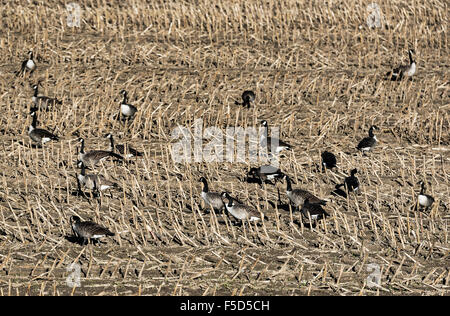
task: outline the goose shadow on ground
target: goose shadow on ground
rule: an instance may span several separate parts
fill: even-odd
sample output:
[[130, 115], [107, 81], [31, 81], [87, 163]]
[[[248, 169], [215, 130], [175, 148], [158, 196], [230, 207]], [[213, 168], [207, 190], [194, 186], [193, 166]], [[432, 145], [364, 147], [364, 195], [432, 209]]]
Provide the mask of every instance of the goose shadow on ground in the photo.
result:
[[314, 220], [313, 219], [312, 223], [310, 222], [305, 222], [303, 219], [303, 215], [301, 219], [302, 220], [296, 219], [293, 220], [293, 224], [295, 224], [301, 227], [303, 223], [303, 225], [305, 228], [310, 229], [315, 229], [317, 227], [318, 221]]
[[[63, 237], [71, 243], [78, 244], [82, 246], [89, 244], [89, 240], [73, 235], [67, 235]], [[95, 239], [91, 239], [90, 243], [94, 245], [98, 244], [102, 244], [99, 240]]]
[[27, 144], [26, 145], [23, 141], [19, 140], [16, 142], [20, 145], [28, 148], [29, 147], [33, 149], [39, 149], [43, 148], [43, 146], [38, 144], [32, 143], [31, 142]]
[[331, 193], [331, 195], [338, 196], [345, 198], [347, 198], [347, 192], [340, 187], [345, 187], [345, 185], [343, 184], [337, 184], [335, 187], [335, 191], [334, 189]]
[[67, 192], [69, 191], [69, 194], [72, 196], [79, 196], [83, 197], [87, 199], [97, 198], [101, 195], [99, 193], [95, 192], [85, 192], [79, 189], [71, 190], [70, 191], [67, 188], [63, 187], [57, 187], [56, 186], [55, 191], [63, 191]]

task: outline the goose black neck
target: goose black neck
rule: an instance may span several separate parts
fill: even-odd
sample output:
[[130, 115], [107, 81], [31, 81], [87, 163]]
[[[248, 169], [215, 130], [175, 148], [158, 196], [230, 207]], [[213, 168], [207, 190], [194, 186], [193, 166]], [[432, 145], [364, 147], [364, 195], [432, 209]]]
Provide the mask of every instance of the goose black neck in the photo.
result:
[[113, 152], [115, 148], [114, 146], [114, 142], [113, 137], [114, 136], [110, 135], [110, 142], [111, 152]]
[[37, 97], [38, 95], [38, 88], [36, 85], [36, 88], [34, 90], [34, 97]]
[[291, 182], [290, 178], [286, 176], [287, 189], [288, 193], [290, 191], [292, 191]]
[[82, 138], [81, 143], [80, 153], [83, 154], [84, 154], [84, 141]]
[[373, 138], [374, 136], [374, 131], [373, 133], [374, 128], [372, 126], [369, 130], [369, 137]]
[[227, 194], [228, 201], [229, 199], [228, 206], [228, 207], [232, 207], [232, 206], [233, 202], [232, 204], [233, 200], [232, 197], [228, 195]]
[[425, 191], [425, 186], [423, 181], [421, 184], [421, 188], [420, 195], [423, 195]]
[[413, 58], [412, 57], [412, 52], [411, 51], [407, 52], [409, 53], [410, 64], [413, 64], [414, 62]]
[[203, 192], [207, 193], [208, 191], [208, 185], [206, 180], [204, 179], [202, 180], [203, 186]]
[[31, 126], [34, 128], [36, 128], [37, 122], [37, 115], [35, 112], [33, 115], [33, 118]]
[[83, 176], [85, 176], [85, 166], [83, 162], [81, 165], [81, 173], [79, 173]]
[[127, 104], [128, 100], [128, 97], [126, 92], [124, 92], [123, 97], [123, 101], [122, 102], [123, 104]]

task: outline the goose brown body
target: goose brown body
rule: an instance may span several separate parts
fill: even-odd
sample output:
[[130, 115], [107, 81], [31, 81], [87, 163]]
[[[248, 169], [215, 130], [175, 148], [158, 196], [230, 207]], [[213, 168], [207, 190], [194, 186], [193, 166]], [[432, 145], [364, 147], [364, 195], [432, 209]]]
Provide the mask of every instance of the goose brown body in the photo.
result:
[[83, 221], [77, 216], [72, 216], [70, 219], [72, 229], [76, 236], [83, 239], [84, 241], [87, 240], [97, 239], [108, 236], [114, 236], [115, 234], [108, 229], [96, 223], [89, 221]]
[[290, 177], [286, 175], [285, 174], [284, 179], [285, 179], [287, 184], [286, 193], [289, 199], [293, 206], [300, 208], [304, 205], [305, 201], [307, 200], [312, 204], [316, 204], [325, 205], [327, 201], [320, 199], [310, 192], [306, 190], [300, 189], [292, 189]]

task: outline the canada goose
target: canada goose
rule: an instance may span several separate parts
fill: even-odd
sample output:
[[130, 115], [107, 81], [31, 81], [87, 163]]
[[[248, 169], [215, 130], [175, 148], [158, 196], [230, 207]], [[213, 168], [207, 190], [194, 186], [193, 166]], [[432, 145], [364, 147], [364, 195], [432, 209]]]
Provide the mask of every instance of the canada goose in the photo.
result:
[[109, 139], [110, 140], [110, 144], [109, 151], [114, 152], [116, 149], [121, 155], [125, 155], [125, 158], [129, 158], [138, 156], [142, 156], [144, 155], [140, 152], [139, 152], [130, 146], [129, 145], [119, 144], [114, 144], [114, 141], [113, 136], [110, 132], [105, 137]]
[[78, 164], [78, 167], [81, 168], [81, 172], [77, 176], [77, 178], [80, 184], [81, 185], [93, 191], [103, 191], [112, 188], [116, 188], [118, 187], [117, 183], [114, 182], [106, 179], [103, 175], [97, 174], [99, 175], [90, 174], [86, 175], [84, 162], [80, 161]]
[[40, 144], [44, 144], [52, 140], [58, 141], [59, 140], [58, 136], [57, 136], [46, 130], [40, 128], [36, 128], [37, 122], [37, 116], [36, 111], [32, 111], [30, 114], [33, 118], [31, 125], [29, 127], [28, 134], [31, 139], [35, 142]]
[[330, 215], [324, 210], [320, 204], [312, 203], [311, 204], [308, 198], [306, 198], [304, 203], [301, 209], [301, 212], [304, 217], [307, 218], [311, 217], [312, 220], [319, 220], [328, 216]]
[[62, 101], [59, 100], [55, 98], [51, 98], [46, 96], [39, 95], [38, 92], [38, 87], [39, 83], [33, 85], [32, 88], [34, 90], [34, 94], [32, 97], [32, 101], [37, 108], [40, 105], [42, 105], [46, 107], [47, 109], [49, 106], [53, 106], [57, 104], [62, 104]]
[[228, 204], [224, 202], [227, 211], [237, 219], [241, 221], [247, 220], [251, 222], [252, 221], [257, 221], [261, 219], [261, 215], [255, 209], [250, 206], [238, 203], [237, 202], [233, 203], [234, 199], [226, 192], [223, 192], [221, 195], [222, 199], [224, 199], [228, 200]]
[[94, 166], [96, 165], [101, 161], [108, 158], [114, 158], [118, 159], [122, 161], [123, 157], [111, 151], [101, 150], [95, 150], [87, 152], [84, 151], [85, 143], [84, 139], [80, 137], [79, 141], [81, 142], [81, 147], [78, 155], [78, 159], [84, 163], [84, 165]]
[[134, 106], [130, 104], [128, 104], [128, 96], [127, 91], [123, 90], [119, 93], [123, 95], [123, 100], [120, 104], [120, 111], [123, 116], [127, 119], [128, 119], [134, 116], [134, 115], [137, 111], [137, 108]]
[[323, 200], [318, 198], [314, 195], [308, 191], [300, 189], [296, 189], [292, 190], [291, 184], [291, 180], [288, 175], [285, 175], [284, 178], [286, 180], [287, 186], [286, 193], [289, 199], [293, 205], [297, 208], [298, 208], [302, 207], [306, 200], [308, 199], [310, 203], [315, 204], [326, 205], [327, 200]]
[[28, 53], [28, 59], [24, 60], [22, 63], [21, 68], [20, 70], [16, 72], [16, 76], [23, 75], [28, 71], [30, 74], [31, 75], [37, 67], [35, 62], [33, 59], [33, 51], [30, 50]]
[[114, 236], [115, 234], [108, 229], [99, 225], [99, 224], [89, 221], [82, 222], [78, 216], [71, 216], [70, 219], [71, 226], [76, 236], [83, 239], [83, 244], [90, 240], [97, 239], [108, 236]]
[[248, 173], [248, 176], [251, 176], [258, 179], [262, 182], [269, 182], [273, 184], [271, 181], [274, 180], [275, 182], [278, 180], [283, 178], [284, 174], [280, 169], [270, 165], [264, 165], [257, 168], [253, 167], [252, 167]]
[[351, 169], [351, 174], [350, 176], [345, 178], [344, 184], [347, 190], [347, 192], [352, 192], [359, 193], [359, 186], [360, 186], [358, 178], [354, 175], [358, 172], [356, 168], [352, 170]]
[[370, 151], [375, 147], [377, 142], [377, 138], [374, 134], [374, 130], [376, 130], [379, 128], [378, 127], [373, 125], [373, 126], [370, 127], [369, 132], [369, 136], [363, 139], [358, 143], [357, 148], [359, 150], [362, 152], [366, 152]]
[[392, 81], [401, 80], [406, 76], [407, 77], [411, 77], [415, 74], [416, 70], [416, 62], [413, 60], [412, 55], [414, 52], [414, 50], [410, 49], [408, 51], [410, 64], [408, 65], [402, 65], [387, 73], [387, 75]]
[[434, 199], [432, 196], [425, 194], [425, 182], [423, 181], [419, 181], [421, 182], [417, 183], [421, 185], [421, 190], [419, 195], [418, 196], [418, 201], [420, 206], [425, 207], [426, 210], [433, 204], [434, 200]]
[[263, 146], [267, 146], [267, 149], [270, 154], [272, 150], [272, 143], [274, 147], [275, 145], [275, 151], [277, 154], [282, 151], [291, 149], [291, 145], [290, 145], [283, 141], [277, 138], [268, 137], [268, 124], [266, 120], [262, 120], [261, 124], [264, 128], [264, 131], [260, 139], [260, 144]]
[[337, 161], [336, 157], [333, 153], [326, 151], [321, 154], [322, 162], [322, 170], [336, 168]]
[[245, 107], [250, 108], [250, 103], [255, 101], [255, 94], [253, 91], [247, 90], [242, 93], [242, 98], [243, 102], [241, 103], [237, 101], [235, 101], [236, 106], [237, 105], [241, 105]]
[[335, 196], [340, 196], [346, 198], [347, 198], [347, 194], [344, 189], [343, 191], [341, 188], [341, 187], [345, 187], [345, 183], [335, 184], [335, 190], [330, 193]]
[[201, 177], [199, 181], [203, 183], [203, 188], [201, 194], [202, 199], [204, 200], [206, 204], [210, 206], [215, 210], [221, 210], [225, 207], [220, 193], [210, 192], [209, 193], [207, 180], [203, 177]]

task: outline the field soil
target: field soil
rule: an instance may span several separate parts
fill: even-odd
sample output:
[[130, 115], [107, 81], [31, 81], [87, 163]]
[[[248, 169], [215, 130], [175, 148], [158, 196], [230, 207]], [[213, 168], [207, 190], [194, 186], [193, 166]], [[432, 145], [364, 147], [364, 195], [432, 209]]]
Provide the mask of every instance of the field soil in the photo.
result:
[[[449, 295], [450, 286], [449, 228], [450, 184], [450, 128], [448, 24], [448, 1], [435, 0], [423, 2], [401, 0], [359, 1], [202, 1], [126, 1], [78, 0], [69, 5], [64, 1], [12, 1], [1, 1], [0, 60], [0, 295]], [[190, 163], [173, 160], [173, 145], [179, 141], [173, 134], [177, 127], [184, 127], [193, 138], [198, 119], [204, 131], [211, 126], [225, 133], [227, 127], [258, 128], [263, 119], [280, 131], [280, 138], [293, 146], [278, 159], [281, 170], [293, 179], [293, 187], [306, 189], [328, 202], [324, 208], [330, 216], [314, 224], [289, 205], [285, 181], [262, 185], [246, 179], [247, 171], [264, 163], [256, 161], [195, 161], [192, 150]], [[84, 137], [87, 150], [108, 149], [107, 133], [112, 133], [119, 144], [127, 143], [144, 154], [125, 162], [105, 161], [86, 172], [102, 174], [120, 185], [97, 196], [85, 188], [80, 196], [77, 186], [79, 138]], [[225, 192], [265, 214], [266, 218], [258, 223], [238, 223], [224, 211], [214, 212], [202, 201], [200, 176], [207, 179], [211, 192]], [[38, 126], [59, 135], [60, 140], [37, 147], [28, 136], [33, 84], [40, 83], [39, 94], [61, 99], [62, 104], [38, 111]], [[78, 243], [68, 221], [73, 214], [113, 230], [116, 235], [85, 246]], [[409, 64], [408, 49], [413, 49], [417, 67], [416, 75], [398, 82], [386, 80], [386, 73], [401, 64]], [[127, 123], [116, 119], [124, 88], [139, 112]], [[362, 155], [355, 147], [375, 124], [378, 143], [372, 152]], [[360, 194], [346, 194], [339, 186], [355, 167], [360, 183]], [[325, 149], [337, 155], [337, 169], [322, 171], [320, 155]], [[37, 67], [33, 74], [14, 75], [32, 49]], [[421, 181], [426, 181], [425, 192], [435, 198], [429, 209], [416, 208]], [[247, 109], [239, 104], [243, 90], [254, 90], [256, 98]], [[214, 137], [203, 133], [201, 146], [205, 148]]]

